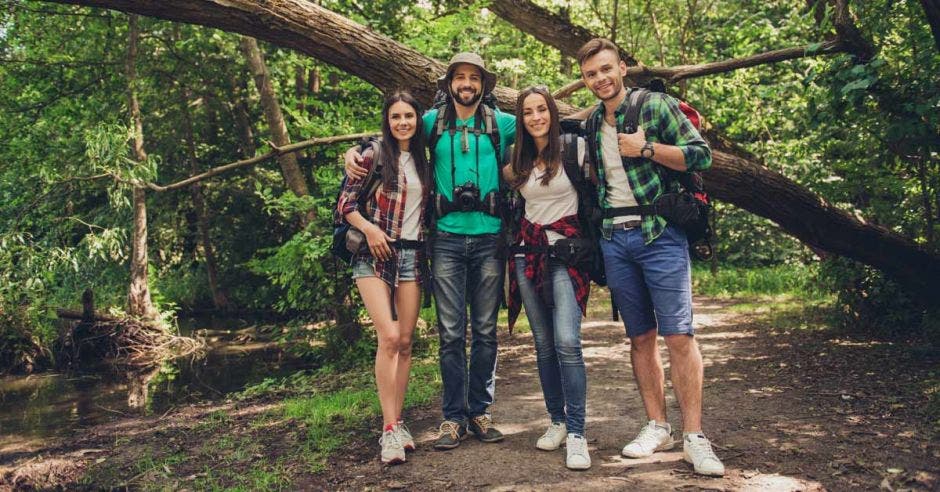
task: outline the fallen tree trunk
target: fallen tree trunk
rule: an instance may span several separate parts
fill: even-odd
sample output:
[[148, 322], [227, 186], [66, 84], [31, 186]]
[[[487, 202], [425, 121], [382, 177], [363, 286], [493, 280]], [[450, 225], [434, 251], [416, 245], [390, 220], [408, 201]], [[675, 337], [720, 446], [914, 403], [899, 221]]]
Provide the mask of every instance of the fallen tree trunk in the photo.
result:
[[[424, 103], [429, 103], [433, 96], [436, 78], [443, 73], [444, 65], [390, 39], [312, 3], [295, 0], [270, 0], [266, 2], [243, 0], [53, 0], [62, 3], [104, 7], [176, 21], [199, 24], [248, 35], [319, 58], [363, 79], [384, 90], [402, 86], [411, 88]], [[765, 167], [754, 157], [731, 145], [717, 145], [714, 167], [706, 176], [715, 197], [772, 220], [788, 233], [811, 245], [861, 261], [889, 274], [927, 298], [940, 289], [940, 257], [925, 251], [909, 239], [860, 220], [830, 205], [822, 198], [782, 175]], [[513, 108], [516, 90], [499, 87], [495, 92], [502, 107]], [[565, 55], [573, 56], [574, 42], [561, 47]], [[574, 108], [559, 105], [564, 115]], [[531, 22], [517, 26], [524, 30], [531, 27]], [[712, 144], [719, 144], [721, 138], [711, 138]]]
[[[821, 197], [777, 172], [766, 167], [759, 159], [735, 145], [715, 130], [706, 134], [713, 149], [713, 167], [702, 175], [711, 193], [716, 199], [727, 202], [773, 221], [785, 231], [813, 248], [845, 256], [882, 270], [910, 288], [925, 301], [933, 300], [940, 285], [940, 256], [927, 251], [910, 239], [879, 226], [870, 224], [831, 204]], [[490, 7], [492, 11], [523, 31], [560, 50], [563, 55], [573, 57], [584, 42], [598, 36], [527, 0], [493, 0]], [[849, 38], [849, 43], [830, 43], [829, 50], [845, 49], [844, 44], [855, 46], [860, 43], [850, 29], [842, 29], [841, 35]], [[633, 55], [621, 49], [621, 55], [629, 66], [641, 63]], [[571, 37], [561, 40], [556, 36], [558, 32], [570, 33]]]

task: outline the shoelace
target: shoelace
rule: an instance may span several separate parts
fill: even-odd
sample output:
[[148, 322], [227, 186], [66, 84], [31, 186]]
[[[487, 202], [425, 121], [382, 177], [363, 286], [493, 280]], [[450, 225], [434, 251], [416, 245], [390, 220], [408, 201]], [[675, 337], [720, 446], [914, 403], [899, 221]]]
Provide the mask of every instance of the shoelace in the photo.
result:
[[439, 430], [439, 434], [442, 435], [448, 432], [454, 440], [459, 439], [458, 431], [459, 427], [457, 423], [448, 421], [445, 421], [440, 425]]
[[484, 414], [473, 419], [475, 423], [479, 426], [480, 429], [484, 434], [488, 432], [488, 429], [491, 424], [490, 418]]
[[567, 439], [567, 445], [570, 453], [580, 455], [586, 455], [586, 439], [582, 437], [581, 438]]
[[385, 431], [379, 440], [379, 444], [384, 446], [387, 442], [389, 446], [397, 443], [401, 447], [401, 443], [396, 433], [392, 431]]
[[543, 437], [553, 440], [555, 440], [558, 434], [562, 432], [562, 428], [561, 425], [551, 424], [544, 434]]
[[640, 432], [636, 440], [640, 443], [645, 446], [649, 446], [651, 445], [655, 447], [658, 443], [658, 438], [655, 433], [656, 433], [656, 427], [653, 425], [646, 425]]
[[410, 431], [404, 422], [399, 422], [397, 425], [402, 434], [410, 437], [411, 435]]
[[690, 439], [686, 442], [704, 459], [713, 459], [719, 461], [711, 446], [709, 441], [705, 438], [699, 439]]

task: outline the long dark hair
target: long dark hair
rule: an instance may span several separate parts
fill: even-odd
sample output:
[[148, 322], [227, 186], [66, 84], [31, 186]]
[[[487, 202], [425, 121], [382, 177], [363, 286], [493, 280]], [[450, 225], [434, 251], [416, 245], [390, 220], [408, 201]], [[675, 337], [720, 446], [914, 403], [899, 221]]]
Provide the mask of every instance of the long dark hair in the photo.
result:
[[384, 188], [388, 190], [398, 186], [397, 180], [399, 169], [400, 150], [397, 139], [392, 135], [389, 120], [389, 111], [391, 106], [398, 102], [403, 102], [409, 105], [414, 109], [416, 116], [415, 133], [409, 144], [409, 151], [413, 157], [420, 181], [426, 192], [431, 184], [431, 171], [427, 155], [427, 144], [422, 117], [423, 111], [419, 103], [409, 92], [402, 90], [397, 90], [388, 95], [385, 100], [382, 111], [382, 136], [380, 157], [382, 168], [382, 180]]
[[[560, 166], [560, 132], [560, 125], [559, 114], [556, 102], [546, 87], [540, 86], [527, 88], [521, 91], [518, 96], [516, 106], [516, 123], [515, 144], [512, 156], [511, 167], [515, 180], [510, 184], [513, 189], [519, 189], [528, 179], [530, 174], [534, 168], [536, 159], [540, 159], [545, 163], [546, 169], [541, 181], [543, 186], [548, 184], [551, 179], [557, 172]], [[549, 111], [550, 120], [547, 146], [539, 152], [533, 138], [525, 128], [523, 111], [523, 105], [526, 98], [534, 93], [543, 96]]]

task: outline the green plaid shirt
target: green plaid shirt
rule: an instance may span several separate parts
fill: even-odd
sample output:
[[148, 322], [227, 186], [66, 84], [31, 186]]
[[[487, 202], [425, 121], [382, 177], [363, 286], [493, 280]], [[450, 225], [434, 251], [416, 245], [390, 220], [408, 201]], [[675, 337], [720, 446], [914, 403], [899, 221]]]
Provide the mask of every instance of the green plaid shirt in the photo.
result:
[[[711, 152], [702, 136], [680, 109], [676, 99], [663, 93], [650, 92], [639, 113], [638, 123], [645, 131], [647, 141], [677, 146], [684, 154], [686, 167], [690, 171], [704, 170], [711, 166]], [[641, 205], [648, 205], [665, 192], [678, 190], [678, 184], [674, 181], [664, 184], [661, 173], [665, 174], [666, 168], [648, 159], [621, 157], [636, 202]], [[588, 142], [595, 146], [593, 152], [599, 162], [595, 163], [599, 184], [597, 188], [601, 207], [610, 208], [606, 198], [607, 186], [600, 131], [605, 115], [605, 106], [601, 102], [588, 118], [593, 121], [593, 127], [599, 129], [594, 136], [587, 135]], [[666, 220], [658, 215], [643, 216], [641, 227], [646, 244], [652, 243], [665, 230]], [[628, 88], [627, 96], [615, 112], [618, 133], [624, 133], [625, 118], [630, 99]], [[614, 218], [604, 218], [601, 233], [606, 240], [611, 238]]]

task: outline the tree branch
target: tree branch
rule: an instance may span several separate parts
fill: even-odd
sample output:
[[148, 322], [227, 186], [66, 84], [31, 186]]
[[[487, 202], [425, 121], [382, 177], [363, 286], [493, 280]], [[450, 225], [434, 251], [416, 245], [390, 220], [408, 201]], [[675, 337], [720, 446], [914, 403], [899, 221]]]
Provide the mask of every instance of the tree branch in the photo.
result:
[[[840, 41], [834, 40], [817, 44], [776, 50], [745, 57], [696, 65], [683, 65], [668, 67], [650, 67], [641, 64], [627, 68], [627, 79], [638, 79], [659, 78], [669, 83], [676, 83], [685, 79], [733, 71], [739, 69], [791, 60], [823, 53], [834, 53], [844, 51], [844, 46]], [[584, 87], [583, 81], [576, 80], [561, 88], [553, 95], [557, 98], [563, 99]]]
[[[269, 142], [273, 149], [267, 153], [247, 159], [237, 161], [213, 168], [203, 173], [196, 175], [175, 183], [163, 186], [148, 182], [142, 184], [153, 191], [162, 192], [182, 188], [227, 172], [232, 170], [257, 164], [261, 162], [313, 146], [329, 144], [355, 140], [377, 135], [376, 133], [360, 133], [344, 135], [313, 138], [281, 147], [275, 146]], [[121, 179], [113, 175], [116, 180], [129, 184], [140, 184]]]

